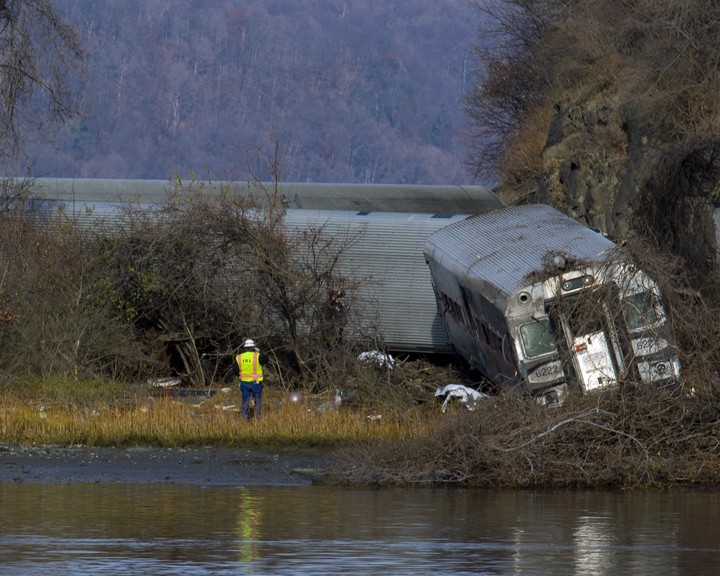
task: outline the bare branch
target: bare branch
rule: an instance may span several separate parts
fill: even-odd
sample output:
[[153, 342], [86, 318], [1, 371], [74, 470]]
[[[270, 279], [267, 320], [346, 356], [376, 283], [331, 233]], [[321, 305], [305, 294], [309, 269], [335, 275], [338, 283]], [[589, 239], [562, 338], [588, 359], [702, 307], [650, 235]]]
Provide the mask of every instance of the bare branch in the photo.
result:
[[65, 121], [79, 112], [72, 88], [72, 75], [82, 71], [84, 56], [76, 30], [61, 19], [48, 0], [4, 0], [0, 8], [0, 153], [11, 157], [17, 155], [24, 140], [28, 139], [32, 131]]

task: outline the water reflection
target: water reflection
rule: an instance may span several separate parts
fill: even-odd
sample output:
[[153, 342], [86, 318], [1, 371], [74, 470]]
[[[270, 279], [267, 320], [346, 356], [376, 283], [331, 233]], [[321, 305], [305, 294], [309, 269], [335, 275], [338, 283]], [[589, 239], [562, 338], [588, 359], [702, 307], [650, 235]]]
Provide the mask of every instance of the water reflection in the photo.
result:
[[715, 574], [720, 563], [720, 497], [714, 492], [624, 493], [566, 492], [548, 493], [447, 490], [356, 490], [309, 486], [217, 488], [165, 485], [72, 485], [0, 484], [0, 572], [5, 576], [25, 575], [142, 574], [448, 574], [562, 574], [658, 576], [666, 574]]
[[240, 510], [238, 524], [239, 548], [240, 553], [239, 558], [241, 562], [251, 562], [259, 558], [258, 543], [260, 539], [259, 525], [261, 521], [263, 502], [263, 495], [254, 495], [252, 491], [241, 487], [239, 499]]

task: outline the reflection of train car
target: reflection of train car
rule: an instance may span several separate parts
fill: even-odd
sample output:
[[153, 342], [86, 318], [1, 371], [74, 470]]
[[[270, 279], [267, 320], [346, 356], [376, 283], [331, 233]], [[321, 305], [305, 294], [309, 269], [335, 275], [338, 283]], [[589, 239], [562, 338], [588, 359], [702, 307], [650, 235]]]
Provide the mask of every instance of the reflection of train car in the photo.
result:
[[456, 351], [498, 385], [521, 384], [527, 392], [550, 404], [561, 400], [570, 385], [588, 391], [630, 376], [650, 383], [679, 377], [679, 362], [670, 340], [669, 330], [657, 286], [647, 275], [623, 259], [613, 242], [548, 206], [530, 205], [509, 207], [468, 218], [441, 229], [428, 238], [424, 251], [430, 270], [439, 311]]

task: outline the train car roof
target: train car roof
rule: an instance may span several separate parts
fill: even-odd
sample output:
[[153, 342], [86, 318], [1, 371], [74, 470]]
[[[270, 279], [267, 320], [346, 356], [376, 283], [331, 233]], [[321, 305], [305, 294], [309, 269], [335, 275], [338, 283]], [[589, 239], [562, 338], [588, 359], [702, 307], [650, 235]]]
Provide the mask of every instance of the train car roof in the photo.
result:
[[[312, 183], [280, 182], [277, 186], [281, 197], [288, 209], [341, 210], [387, 212], [468, 214], [481, 213], [505, 206], [498, 196], [488, 188], [480, 186], [442, 185]], [[178, 184], [169, 180], [103, 179], [69, 179], [37, 178], [28, 181], [30, 192], [42, 198], [72, 200], [83, 202], [114, 202], [119, 201], [155, 204], [165, 203]], [[228, 192], [245, 195], [255, 195], [260, 198], [265, 197], [265, 190], [273, 192], [275, 184], [271, 183], [209, 181], [192, 183], [192, 187], [212, 193]]]
[[528, 283], [527, 278], [531, 273], [542, 271], [545, 266], [547, 254], [561, 253], [581, 262], [603, 262], [617, 246], [612, 241], [568, 216], [547, 205], [524, 205], [510, 207], [474, 216], [441, 229], [428, 239], [424, 251], [427, 258], [437, 262], [459, 277], [466, 277], [470, 282], [477, 281], [507, 296]]

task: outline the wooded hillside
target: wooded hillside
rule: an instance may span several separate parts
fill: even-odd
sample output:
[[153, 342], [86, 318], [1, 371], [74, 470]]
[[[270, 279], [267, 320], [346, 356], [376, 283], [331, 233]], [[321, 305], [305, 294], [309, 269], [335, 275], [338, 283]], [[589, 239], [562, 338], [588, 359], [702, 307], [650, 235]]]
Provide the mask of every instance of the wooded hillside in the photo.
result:
[[82, 88], [85, 116], [31, 144], [18, 169], [23, 173], [29, 166], [33, 176], [141, 178], [162, 178], [193, 173], [202, 178], [247, 179], [249, 151], [278, 136], [286, 152], [282, 167], [284, 180], [455, 184], [469, 181], [462, 159], [466, 148], [463, 98], [473, 81], [472, 45], [477, 39], [478, 11], [465, 0], [396, 0], [387, 3], [370, 0], [216, 0], [204, 3], [190, 0], [101, 2], [90, 0], [56, 0], [57, 9], [78, 28], [88, 55], [88, 77]]

